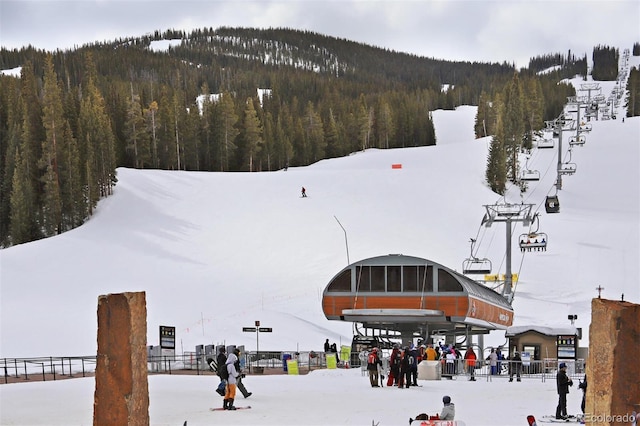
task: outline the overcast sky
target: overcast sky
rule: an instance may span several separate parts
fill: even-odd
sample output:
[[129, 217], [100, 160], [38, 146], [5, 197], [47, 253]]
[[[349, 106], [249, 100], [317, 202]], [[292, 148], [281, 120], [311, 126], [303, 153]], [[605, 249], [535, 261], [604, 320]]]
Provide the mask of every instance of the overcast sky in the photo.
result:
[[[178, 29], [189, 30], [206, 27], [284, 27], [310, 31], [418, 55], [441, 59], [516, 63], [518, 67], [527, 66], [530, 57], [550, 53], [566, 53], [570, 48], [573, 53], [590, 57], [594, 46], [602, 45], [620, 48], [632, 48], [634, 42], [640, 42], [640, 1], [634, 0], [333, 0], [94, 0], [0, 0], [0, 42], [3, 47], [16, 48], [29, 44], [46, 50], [65, 49], [91, 42], [141, 35], [155, 30]], [[567, 32], [566, 24], [574, 22], [575, 31]]]

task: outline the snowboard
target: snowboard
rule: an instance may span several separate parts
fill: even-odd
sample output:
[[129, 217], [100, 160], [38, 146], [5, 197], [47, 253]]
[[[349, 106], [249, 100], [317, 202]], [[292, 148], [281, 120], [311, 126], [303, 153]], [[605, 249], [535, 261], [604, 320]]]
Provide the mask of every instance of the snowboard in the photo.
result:
[[217, 373], [217, 361], [212, 358], [207, 358], [207, 363], [209, 367], [210, 371]]
[[570, 416], [566, 419], [557, 419], [556, 420], [555, 415], [545, 415], [540, 418], [537, 422], [538, 423], [580, 423], [580, 419], [578, 417], [574, 416]]
[[236, 410], [226, 410], [223, 408], [222, 407], [210, 408], [210, 411], [234, 411], [238, 410], [251, 409], [251, 406], [235, 406]]

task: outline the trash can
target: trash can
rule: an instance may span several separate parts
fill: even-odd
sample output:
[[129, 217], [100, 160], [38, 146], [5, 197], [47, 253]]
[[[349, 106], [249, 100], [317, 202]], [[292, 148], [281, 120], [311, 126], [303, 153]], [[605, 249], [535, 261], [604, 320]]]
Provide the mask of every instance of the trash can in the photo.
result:
[[284, 372], [288, 372], [287, 363], [287, 361], [291, 359], [291, 354], [283, 354], [283, 370]]
[[418, 379], [423, 380], [441, 380], [441, 363], [438, 361], [431, 361], [423, 360], [418, 366]]

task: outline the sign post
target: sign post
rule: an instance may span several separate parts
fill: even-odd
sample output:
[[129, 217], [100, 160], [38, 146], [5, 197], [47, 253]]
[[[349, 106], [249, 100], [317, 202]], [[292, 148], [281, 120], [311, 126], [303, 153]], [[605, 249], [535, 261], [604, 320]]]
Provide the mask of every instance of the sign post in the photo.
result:
[[255, 332], [256, 334], [256, 360], [259, 361], [259, 336], [260, 332], [272, 332], [272, 328], [268, 327], [260, 327], [260, 321], [256, 319], [254, 327], [243, 327], [242, 331], [245, 332]]

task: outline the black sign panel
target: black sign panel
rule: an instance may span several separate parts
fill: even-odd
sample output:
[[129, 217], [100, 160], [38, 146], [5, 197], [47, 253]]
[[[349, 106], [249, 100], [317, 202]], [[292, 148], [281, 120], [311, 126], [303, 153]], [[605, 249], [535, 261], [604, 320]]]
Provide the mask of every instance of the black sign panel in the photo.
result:
[[243, 327], [242, 331], [245, 332], [256, 332], [257, 329], [254, 327]]
[[175, 349], [175, 327], [169, 326], [159, 326], [160, 338], [160, 347], [164, 349]]
[[262, 327], [261, 326], [258, 330], [261, 332], [272, 332], [272, 328]]

